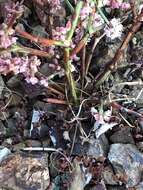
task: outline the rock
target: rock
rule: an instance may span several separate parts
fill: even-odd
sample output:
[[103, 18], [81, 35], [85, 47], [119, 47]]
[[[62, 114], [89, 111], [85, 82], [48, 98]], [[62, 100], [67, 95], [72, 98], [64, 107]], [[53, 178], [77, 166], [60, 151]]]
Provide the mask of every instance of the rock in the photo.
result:
[[91, 156], [97, 159], [99, 159], [101, 157], [105, 157], [107, 154], [109, 146], [108, 141], [105, 135], [103, 134], [97, 139], [96, 139], [93, 137], [91, 137], [89, 142], [90, 144], [89, 143], [89, 148], [87, 154], [89, 156]]
[[41, 147], [42, 146], [40, 141], [36, 140], [26, 140], [25, 142], [26, 146], [31, 147]]
[[86, 188], [85, 186], [84, 190], [90, 190], [88, 189], [93, 190], [107, 190], [106, 185], [105, 187], [104, 181], [101, 181], [101, 182], [93, 187], [88, 187]]
[[47, 164], [47, 160], [46, 156], [42, 155], [37, 155], [39, 156], [34, 155], [33, 157], [26, 157], [25, 155], [21, 154], [11, 154], [7, 159], [2, 162], [0, 169], [0, 186], [1, 188], [5, 187], [5, 189], [10, 189], [12, 186], [12, 189], [17, 190], [45, 190], [48, 188], [50, 181], [49, 172]]
[[133, 138], [129, 127], [124, 127], [126, 128], [120, 128], [122, 129], [116, 132], [112, 135], [109, 137], [111, 138], [109, 138], [112, 143], [120, 143], [131, 144], [135, 144], [134, 139]]
[[7, 124], [8, 128], [15, 128], [16, 124], [15, 126], [15, 120], [13, 118], [9, 118], [7, 121]]
[[29, 130], [28, 129], [24, 129], [23, 135], [25, 138], [29, 138], [30, 136]]
[[40, 101], [37, 101], [34, 105], [34, 109], [39, 110], [41, 110], [47, 112], [54, 112], [56, 108], [56, 105], [51, 104]]
[[1, 163], [11, 152], [8, 148], [2, 148], [4, 149], [0, 150], [0, 165]]
[[7, 118], [7, 128], [8, 126], [7, 130], [7, 134], [5, 135], [9, 136], [13, 136], [13, 135], [17, 134], [16, 124], [14, 119], [13, 118], [9, 118], [8, 120]]
[[21, 76], [19, 75], [14, 75], [14, 76], [10, 78], [7, 82], [8, 87], [13, 88], [15, 88], [19, 86], [21, 82], [20, 83], [21, 79]]
[[42, 147], [47, 148], [45, 147], [50, 147], [50, 139], [48, 138], [44, 140], [42, 140]]
[[143, 190], [143, 182], [140, 182], [136, 187], [135, 185], [135, 190]]
[[42, 138], [49, 137], [49, 127], [47, 125], [41, 124], [40, 133], [40, 137]]
[[15, 144], [13, 147], [13, 151], [19, 151], [25, 147], [25, 145], [22, 141], [21, 143]]
[[109, 167], [105, 167], [103, 173], [102, 173], [105, 184], [112, 185], [118, 185], [117, 179], [116, 178], [113, 172], [111, 167], [107, 166]]
[[125, 178], [125, 182], [127, 187], [133, 187], [137, 185], [140, 182], [141, 178], [141, 174], [143, 170], [143, 155], [136, 147], [136, 146], [129, 144], [112, 144], [110, 147], [110, 152], [109, 150], [108, 158], [111, 163], [113, 166], [116, 173], [116, 175], [121, 176]]
[[127, 190], [125, 186], [107, 186], [107, 190]]

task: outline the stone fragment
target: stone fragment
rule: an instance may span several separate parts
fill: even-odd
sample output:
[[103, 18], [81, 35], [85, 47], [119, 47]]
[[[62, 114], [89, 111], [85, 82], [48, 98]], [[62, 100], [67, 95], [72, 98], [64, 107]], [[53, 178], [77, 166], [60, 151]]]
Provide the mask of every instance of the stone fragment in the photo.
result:
[[122, 176], [124, 179], [127, 187], [133, 187], [135, 186], [140, 182], [143, 169], [143, 154], [137, 149], [135, 145], [129, 144], [123, 144], [117, 143], [119, 144], [113, 144], [110, 146], [110, 150], [108, 156], [109, 161], [110, 161], [113, 166], [117, 176]]
[[49, 171], [48, 168], [46, 155], [36, 155], [29, 157], [24, 156], [26, 155], [20, 154], [12, 154], [5, 160], [1, 163], [0, 172], [0, 186], [1, 188], [6, 187], [4, 188], [10, 189], [11, 187], [15, 190], [46, 190], [48, 187], [50, 183]]

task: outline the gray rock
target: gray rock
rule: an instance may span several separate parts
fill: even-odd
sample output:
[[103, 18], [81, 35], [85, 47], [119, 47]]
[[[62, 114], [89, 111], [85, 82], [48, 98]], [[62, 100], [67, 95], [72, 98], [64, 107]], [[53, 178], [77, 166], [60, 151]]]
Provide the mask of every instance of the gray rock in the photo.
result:
[[134, 139], [133, 138], [129, 127], [124, 127], [126, 128], [123, 128], [120, 130], [116, 132], [112, 135], [109, 137], [111, 138], [109, 138], [112, 143], [120, 143], [131, 144], [135, 144]]
[[25, 146], [25, 145], [22, 141], [21, 143], [15, 144], [13, 147], [13, 151], [17, 151], [17, 152], [24, 148]]
[[9, 127], [5, 130], [7, 131], [6, 134], [8, 137], [11, 136], [15, 135], [16, 133], [17, 135], [17, 128], [16, 130], [15, 120], [11, 118], [7, 119], [7, 127]]
[[11, 118], [10, 117], [7, 121], [8, 128], [15, 128], [15, 120]]
[[25, 143], [28, 147], [41, 147], [42, 146], [40, 141], [36, 140], [26, 140]]
[[8, 87], [13, 88], [18, 87], [20, 85], [20, 81], [21, 77], [19, 75], [15, 75], [9, 79], [7, 83]]
[[90, 188], [90, 190], [107, 190], [106, 185], [105, 187], [104, 181], [101, 181], [101, 182], [93, 187]]
[[141, 178], [141, 174], [143, 170], [143, 155], [136, 147], [136, 146], [129, 144], [112, 144], [110, 148], [110, 150], [108, 156], [109, 161], [111, 162], [116, 172], [119, 176], [125, 176], [126, 178], [126, 186], [129, 187], [133, 187], [137, 185], [140, 182]]
[[56, 106], [51, 104], [40, 101], [38, 101], [34, 104], [34, 108], [37, 110], [41, 110], [47, 112], [54, 112], [56, 108]]
[[136, 187], [135, 185], [135, 190], [143, 190], [143, 182], [140, 182]]
[[10, 189], [12, 186], [12, 189], [17, 190], [44, 190], [48, 188], [50, 181], [49, 173], [46, 156], [42, 155], [37, 155], [39, 156], [34, 155], [33, 157], [27, 157], [24, 155], [18, 154], [15, 154], [11, 155], [5, 160], [1, 163], [0, 172], [0, 186], [1, 188], [5, 187], [5, 189]]
[[102, 135], [97, 139], [94, 138], [96, 137], [91, 137], [89, 143], [90, 143], [89, 148], [87, 152], [87, 155], [91, 156], [97, 159], [99, 159], [101, 157], [105, 157], [107, 154], [109, 146], [108, 141], [105, 135], [104, 134]]
[[50, 146], [50, 139], [48, 138], [44, 140], [42, 140], [42, 147], [44, 147], [45, 148]]
[[41, 124], [40, 133], [40, 137], [43, 138], [50, 136], [49, 135], [49, 127], [47, 125]]
[[126, 187], [120, 186], [107, 186], [107, 190], [127, 190]]
[[7, 148], [6, 147], [1, 150], [0, 151], [0, 165], [1, 163], [11, 152], [8, 148]]

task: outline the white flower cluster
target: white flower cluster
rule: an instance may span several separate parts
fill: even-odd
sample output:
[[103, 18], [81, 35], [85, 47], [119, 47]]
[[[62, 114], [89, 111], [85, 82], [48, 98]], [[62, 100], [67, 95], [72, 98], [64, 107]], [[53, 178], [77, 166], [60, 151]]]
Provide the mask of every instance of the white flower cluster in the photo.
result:
[[104, 29], [106, 36], [112, 40], [114, 40], [116, 38], [120, 38], [122, 34], [123, 30], [123, 26], [120, 21], [120, 19], [113, 18], [110, 22], [111, 23], [104, 28]]

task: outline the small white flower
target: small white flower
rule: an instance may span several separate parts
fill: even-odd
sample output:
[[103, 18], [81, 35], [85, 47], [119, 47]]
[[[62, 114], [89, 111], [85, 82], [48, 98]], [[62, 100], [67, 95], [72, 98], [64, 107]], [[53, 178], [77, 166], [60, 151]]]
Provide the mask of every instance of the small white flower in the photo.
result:
[[122, 34], [123, 29], [123, 25], [121, 24], [120, 19], [113, 18], [110, 22], [110, 25], [106, 26], [104, 30], [107, 37], [111, 39], [112, 40], [114, 40], [116, 38], [120, 38]]

